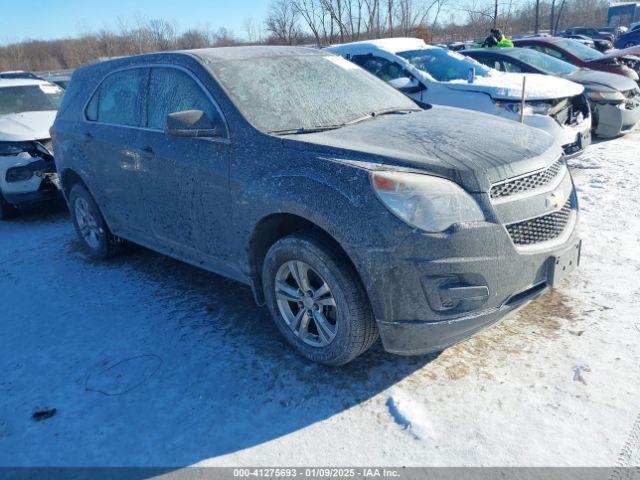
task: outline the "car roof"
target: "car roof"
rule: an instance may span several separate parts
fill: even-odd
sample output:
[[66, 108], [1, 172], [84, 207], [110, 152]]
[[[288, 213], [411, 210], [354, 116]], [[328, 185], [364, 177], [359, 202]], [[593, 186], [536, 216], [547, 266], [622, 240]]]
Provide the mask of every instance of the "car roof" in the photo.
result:
[[342, 51], [356, 52], [359, 50], [382, 50], [393, 54], [406, 51], [422, 49], [435, 49], [442, 48], [428, 45], [421, 39], [405, 37], [370, 40], [333, 45], [328, 50], [337, 52]]
[[172, 53], [178, 53], [187, 54], [211, 62], [217, 61], [240, 60], [248, 60], [261, 58], [285, 56], [295, 56], [308, 55], [327, 56], [328, 52], [315, 48], [309, 47], [285, 46], [236, 46], [234, 47], [220, 47], [177, 51]]
[[97, 71], [103, 74], [122, 67], [135, 66], [140, 66], [160, 60], [164, 62], [168, 59], [177, 56], [191, 57], [203, 64], [234, 60], [250, 60], [262, 58], [285, 56], [327, 56], [332, 54], [316, 48], [284, 46], [234, 46], [232, 47], [218, 47], [198, 49], [165, 51], [123, 56], [112, 58], [82, 66], [76, 69], [73, 73], [82, 76]]
[[471, 52], [471, 53], [476, 52], [480, 52], [492, 54], [497, 55], [510, 55], [508, 54], [514, 51], [527, 50], [522, 48], [512, 47], [505, 47], [501, 48], [479, 48], [469, 49], [463, 50], [464, 54]]
[[9, 87], [29, 86], [44, 85], [52, 85], [48, 82], [43, 80], [35, 79], [24, 78], [8, 79], [4, 79], [0, 78], [0, 88]]

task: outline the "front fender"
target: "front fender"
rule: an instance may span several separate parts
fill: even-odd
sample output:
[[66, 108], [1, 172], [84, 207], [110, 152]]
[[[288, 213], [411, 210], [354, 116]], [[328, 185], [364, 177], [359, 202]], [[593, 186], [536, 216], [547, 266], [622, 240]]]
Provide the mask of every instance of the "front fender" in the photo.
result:
[[373, 259], [396, 248], [411, 231], [382, 205], [371, 188], [368, 170], [323, 161], [321, 168], [299, 170], [294, 172], [277, 172], [254, 181], [237, 200], [237, 221], [246, 227], [244, 249], [247, 260], [244, 268], [248, 277], [252, 277], [250, 255], [253, 229], [264, 219], [277, 214], [287, 214], [299, 217], [313, 224], [333, 238], [345, 252], [355, 267], [369, 296], [374, 313], [381, 311], [371, 276]]

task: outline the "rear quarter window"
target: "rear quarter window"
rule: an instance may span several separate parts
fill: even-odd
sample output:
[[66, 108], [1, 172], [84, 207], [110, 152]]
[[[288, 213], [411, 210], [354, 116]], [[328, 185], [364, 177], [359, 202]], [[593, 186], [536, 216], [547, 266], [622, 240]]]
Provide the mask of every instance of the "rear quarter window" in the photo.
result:
[[147, 68], [133, 68], [114, 73], [106, 77], [93, 95], [85, 110], [86, 120], [116, 125], [141, 127], [145, 125], [144, 105], [145, 87], [147, 72]]

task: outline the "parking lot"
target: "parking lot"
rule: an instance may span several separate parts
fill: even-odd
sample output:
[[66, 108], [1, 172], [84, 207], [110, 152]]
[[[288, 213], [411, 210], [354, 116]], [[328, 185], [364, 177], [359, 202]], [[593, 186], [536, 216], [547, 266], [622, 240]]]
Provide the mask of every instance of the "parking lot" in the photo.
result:
[[[29, 212], [0, 224], [0, 302], [3, 306], [2, 343], [11, 347], [0, 350], [0, 464], [13, 466], [268, 465], [637, 465], [640, 458], [640, 322], [637, 312], [640, 302], [640, 162], [640, 130], [622, 138], [592, 145], [584, 155], [571, 162], [581, 201], [582, 264], [563, 290], [545, 295], [497, 326], [434, 357], [400, 357], [385, 353], [379, 345], [344, 368], [328, 368], [307, 362], [291, 350], [274, 327], [266, 310], [255, 306], [249, 288], [140, 248], [107, 263], [91, 262], [83, 252], [64, 209]], [[53, 416], [37, 422], [33, 413], [52, 410]]]

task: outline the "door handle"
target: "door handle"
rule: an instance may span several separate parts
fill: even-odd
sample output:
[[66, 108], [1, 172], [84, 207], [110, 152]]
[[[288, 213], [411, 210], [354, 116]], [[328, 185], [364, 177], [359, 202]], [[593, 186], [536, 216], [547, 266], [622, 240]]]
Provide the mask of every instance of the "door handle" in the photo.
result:
[[141, 152], [142, 152], [147, 155], [154, 155], [154, 151], [152, 147], [150, 146], [146, 146], [141, 148]]
[[84, 142], [88, 142], [94, 139], [92, 134], [88, 132], [84, 132], [82, 135], [82, 138]]

